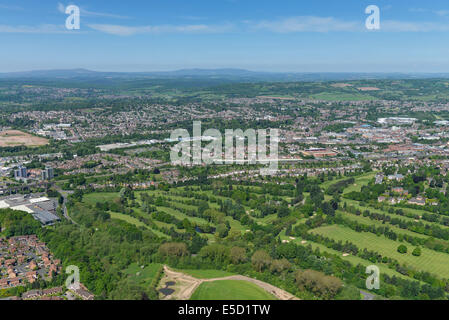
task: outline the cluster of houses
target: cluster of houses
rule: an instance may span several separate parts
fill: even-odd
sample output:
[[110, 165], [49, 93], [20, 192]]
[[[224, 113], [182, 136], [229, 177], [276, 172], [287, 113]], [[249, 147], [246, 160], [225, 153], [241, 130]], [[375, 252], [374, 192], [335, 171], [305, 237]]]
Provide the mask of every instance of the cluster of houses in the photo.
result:
[[431, 205], [438, 205], [438, 202], [435, 200], [430, 200], [425, 198], [421, 196], [412, 197], [407, 190], [405, 190], [401, 187], [395, 187], [391, 189], [391, 197], [385, 196], [378, 196], [378, 202], [388, 202], [391, 204], [398, 204], [402, 202], [406, 202], [408, 204], [413, 205], [424, 206], [428, 204]]
[[60, 296], [63, 292], [63, 288], [61, 287], [53, 287], [55, 288], [50, 288], [41, 290], [37, 289], [38, 290], [31, 290], [26, 292], [22, 294], [22, 300], [65, 300]]
[[23, 286], [27, 283], [32, 284], [39, 278], [46, 279], [50, 279], [56, 274], [60, 273], [62, 268], [60, 260], [53, 257], [44, 243], [39, 241], [36, 235], [24, 236], [13, 237], [9, 239], [0, 238], [0, 289], [5, 289], [18, 286]]
[[[31, 290], [23, 293], [21, 299], [24, 300], [74, 300], [78, 299], [83, 300], [94, 300], [94, 295], [88, 291], [86, 287], [81, 283], [78, 288], [69, 288], [65, 289], [62, 287], [56, 287], [40, 290], [41, 289]], [[18, 297], [15, 297], [15, 301], [19, 299]]]
[[[62, 272], [61, 261], [53, 257], [45, 243], [41, 242], [36, 235], [28, 235], [13, 237], [6, 239], [0, 237], [0, 289], [6, 289], [31, 284], [39, 279], [50, 280], [57, 274]], [[21, 298], [17, 297], [10, 298], [16, 300], [20, 299], [27, 300], [63, 300], [68, 299], [73, 300], [77, 299], [86, 300], [94, 300], [94, 295], [82, 284], [78, 287], [71, 287], [66, 290], [62, 287], [56, 287], [52, 288], [31, 290], [23, 293]]]

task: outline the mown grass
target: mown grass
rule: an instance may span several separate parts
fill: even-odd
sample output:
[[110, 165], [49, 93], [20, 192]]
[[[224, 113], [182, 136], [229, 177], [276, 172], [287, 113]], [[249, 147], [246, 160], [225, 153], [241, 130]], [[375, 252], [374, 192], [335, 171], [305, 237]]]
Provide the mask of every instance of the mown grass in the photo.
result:
[[119, 197], [119, 194], [116, 192], [94, 192], [96, 193], [91, 193], [83, 195], [83, 202], [94, 205], [98, 202], [99, 203], [110, 202]]
[[219, 281], [207, 282], [202, 283], [192, 295], [191, 300], [275, 300], [275, 297], [256, 285], [247, 281], [233, 280], [217, 280]]
[[337, 213], [341, 214], [344, 217], [362, 224], [369, 225], [373, 225], [377, 227], [387, 227], [391, 230], [398, 234], [406, 235], [415, 237], [417, 238], [426, 239], [429, 237], [409, 230], [399, 228], [388, 223], [382, 223], [381, 221], [373, 220], [367, 217], [363, 217], [362, 215], [358, 216], [357, 215], [342, 211], [338, 210]]
[[354, 184], [351, 185], [346, 188], [343, 193], [346, 194], [354, 191], [359, 192], [361, 191], [362, 186], [368, 185], [369, 182], [375, 177], [376, 173], [377, 172], [372, 172], [356, 177], [355, 180]]
[[199, 279], [210, 279], [226, 277], [231, 276], [236, 274], [225, 271], [219, 270], [214, 270], [210, 269], [204, 270], [194, 269], [185, 269], [181, 270], [176, 270], [178, 271]]
[[[408, 222], [416, 222], [415, 219], [405, 216], [400, 215], [383, 210], [374, 208], [369, 206], [365, 206], [360, 203], [360, 202], [353, 200], [348, 199], [344, 199], [343, 202], [345, 202], [349, 205], [350, 205], [363, 212], [363, 211], [367, 210], [371, 212], [372, 213], [384, 214], [389, 216], [392, 218], [398, 218]], [[436, 222], [431, 222], [420, 219], [421, 220], [417, 220], [425, 225], [427, 225], [432, 226], [430, 225], [438, 226], [444, 229], [445, 229], [449, 228], [449, 227], [442, 225]], [[402, 209], [404, 212], [407, 211], [402, 208], [395, 208], [398, 209]]]
[[[303, 239], [299, 238], [296, 238], [293, 240], [283, 234], [281, 236], [281, 240], [287, 240], [294, 243], [304, 246], [311, 246], [313, 250], [318, 249], [324, 253], [324, 252], [340, 257], [340, 258], [349, 262], [354, 266], [361, 265], [366, 267], [374, 264], [371, 261], [352, 255], [343, 256], [342, 252], [329, 248], [321, 244], [307, 240], [305, 243], [302, 243]], [[379, 268], [382, 274], [385, 274], [390, 276], [394, 276], [410, 280], [414, 280], [388, 267], [384, 264], [376, 264]]]
[[159, 237], [162, 237], [167, 238], [168, 236], [161, 232], [157, 230], [155, 230], [151, 228], [142, 222], [135, 218], [131, 216], [120, 213], [110, 211], [107, 213], [109, 213], [112, 219], [118, 219], [129, 223], [134, 225], [138, 227], [144, 227], [151, 231]]
[[[426, 248], [422, 248], [422, 255], [418, 257], [413, 256], [412, 252], [415, 247], [407, 243], [403, 243], [385, 238], [384, 236], [377, 236], [371, 233], [363, 232], [357, 232], [345, 227], [337, 225], [331, 225], [318, 228], [311, 231], [313, 233], [328, 237], [335, 240], [344, 242], [349, 241], [357, 245], [359, 249], [366, 249], [378, 252], [384, 256], [396, 259], [401, 263], [409, 266], [417, 270], [426, 271], [435, 275], [441, 278], [449, 278], [449, 254], [434, 251]], [[408, 253], [402, 254], [397, 251], [398, 246], [402, 244], [408, 247]]]
[[135, 263], [129, 265], [127, 269], [123, 270], [124, 273], [128, 275], [129, 279], [133, 282], [140, 284], [149, 285], [153, 281], [160, 269], [161, 269], [162, 265], [157, 263], [152, 263], [148, 265], [143, 268]]

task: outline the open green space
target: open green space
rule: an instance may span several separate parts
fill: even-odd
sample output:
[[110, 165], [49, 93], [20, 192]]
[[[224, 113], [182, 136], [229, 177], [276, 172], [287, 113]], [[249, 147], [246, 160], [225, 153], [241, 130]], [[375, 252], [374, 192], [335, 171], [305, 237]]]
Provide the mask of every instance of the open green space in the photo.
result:
[[[324, 252], [340, 257], [340, 258], [349, 262], [355, 266], [358, 265], [369, 266], [373, 264], [372, 262], [367, 260], [351, 254], [345, 255], [341, 252], [327, 247], [321, 244], [308, 240], [306, 241], [300, 238], [291, 239], [284, 234], [280, 236], [282, 240], [287, 240], [291, 242], [305, 246], [311, 246], [313, 250], [318, 249], [322, 252]], [[384, 264], [375, 264], [380, 268], [381, 273], [386, 274], [390, 276], [394, 276], [399, 277], [405, 279], [412, 280], [411, 278], [404, 275], [394, 270], [389, 268]]]
[[[359, 249], [366, 249], [378, 252], [384, 256], [396, 259], [401, 263], [406, 264], [415, 269], [429, 272], [441, 278], [449, 278], [449, 254], [442, 253], [425, 248], [421, 248], [423, 254], [418, 257], [412, 255], [413, 248], [415, 247], [407, 243], [403, 243], [387, 239], [383, 236], [377, 236], [371, 233], [363, 232], [357, 232], [345, 227], [337, 225], [331, 225], [314, 229], [310, 232], [328, 237], [335, 240], [344, 242], [349, 241], [357, 245]], [[403, 244], [409, 248], [407, 254], [402, 254], [397, 251], [398, 246]]]
[[142, 222], [135, 218], [131, 216], [120, 213], [110, 211], [109, 213], [111, 217], [111, 218], [125, 221], [138, 227], [144, 227], [150, 230], [158, 236], [161, 237], [168, 237], [168, 236], [161, 232], [157, 230], [155, 230], [151, 228]]
[[113, 201], [115, 199], [119, 197], [119, 194], [116, 192], [93, 192], [95, 193], [90, 193], [83, 196], [83, 202], [94, 205], [98, 202], [100, 203]]
[[188, 269], [190, 270], [184, 269], [182, 270], [176, 270], [178, 271], [192, 276], [199, 279], [209, 279], [226, 277], [231, 276], [236, 274], [232, 273], [226, 271], [209, 269], [205, 270], [197, 269], [199, 270]]
[[127, 269], [123, 270], [124, 273], [128, 275], [129, 279], [134, 282], [140, 284], [150, 285], [150, 284], [156, 277], [158, 273], [162, 268], [162, 264], [152, 263], [148, 265], [143, 268], [135, 263], [129, 265]]
[[411, 236], [418, 238], [426, 239], [429, 237], [409, 230], [399, 228], [399, 227], [392, 225], [388, 223], [382, 223], [381, 221], [373, 220], [367, 217], [360, 216], [339, 210], [337, 212], [346, 218], [357, 222], [362, 224], [369, 225], [373, 225], [377, 227], [387, 227], [398, 234], [406, 235]]
[[365, 174], [355, 178], [355, 183], [349, 186], [344, 190], [344, 194], [349, 193], [354, 191], [359, 192], [360, 192], [362, 187], [366, 185], [375, 177], [376, 173], [377, 172], [372, 172]]
[[[367, 210], [373, 213], [384, 214], [389, 216], [392, 217], [401, 219], [407, 222], [418, 222], [414, 219], [406, 216], [399, 215], [394, 213], [390, 213], [384, 210], [374, 208], [369, 206], [365, 206], [361, 203], [357, 201], [348, 199], [344, 199], [343, 202], [345, 202], [349, 205], [350, 205], [363, 212], [363, 211]], [[449, 228], [449, 227], [439, 224], [440, 223], [426, 221], [421, 219], [422, 220], [417, 220], [422, 223], [424, 224], [422, 225], [430, 225], [428, 226], [434, 225], [438, 226], [444, 229], [445, 228]], [[397, 209], [401, 209], [405, 211], [408, 209], [399, 208], [395, 208]]]
[[256, 285], [247, 281], [233, 280], [217, 280], [219, 281], [207, 282], [202, 283], [192, 295], [191, 300], [275, 300], [275, 297]]

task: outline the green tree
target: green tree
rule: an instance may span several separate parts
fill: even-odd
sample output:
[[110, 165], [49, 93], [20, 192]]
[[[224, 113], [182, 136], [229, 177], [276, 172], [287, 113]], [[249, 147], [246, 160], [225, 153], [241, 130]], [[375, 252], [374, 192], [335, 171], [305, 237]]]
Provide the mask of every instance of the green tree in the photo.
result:
[[230, 251], [230, 258], [233, 264], [237, 264], [240, 263], [245, 262], [247, 258], [246, 254], [246, 250], [245, 248], [237, 247], [232, 247]]
[[404, 245], [400, 245], [397, 250], [399, 253], [403, 254], [407, 253], [407, 247]]
[[266, 251], [262, 250], [257, 250], [253, 255], [251, 259], [251, 261], [256, 270], [260, 272], [265, 268], [269, 267], [271, 263], [271, 258]]
[[413, 250], [412, 255], [415, 256], [421, 256], [422, 252], [421, 253], [421, 248], [419, 247], [417, 247]]

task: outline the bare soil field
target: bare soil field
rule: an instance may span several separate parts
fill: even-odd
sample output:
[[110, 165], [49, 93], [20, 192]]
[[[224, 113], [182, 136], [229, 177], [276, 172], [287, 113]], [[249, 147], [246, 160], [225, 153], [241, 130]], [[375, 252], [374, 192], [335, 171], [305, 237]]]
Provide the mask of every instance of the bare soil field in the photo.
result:
[[336, 84], [332, 84], [331, 86], [337, 88], [342, 88], [354, 86], [352, 84], [344, 83], [334, 83]]
[[40, 146], [48, 144], [48, 139], [43, 138], [34, 136], [24, 132], [17, 130], [8, 130], [0, 132], [0, 147], [28, 146]]
[[378, 91], [381, 89], [374, 87], [361, 87], [356, 89], [359, 89], [357, 90], [364, 91]]

